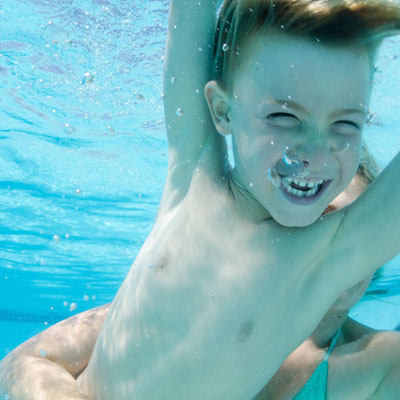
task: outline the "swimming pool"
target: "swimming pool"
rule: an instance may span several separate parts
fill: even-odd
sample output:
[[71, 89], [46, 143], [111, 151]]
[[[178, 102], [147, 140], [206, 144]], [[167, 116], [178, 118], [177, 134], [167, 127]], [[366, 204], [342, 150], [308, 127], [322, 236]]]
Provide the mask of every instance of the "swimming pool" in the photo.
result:
[[[161, 77], [169, 2], [130, 0], [83, 0], [79, 1], [51, 0], [10, 0], [0, 4], [0, 108], [1, 112], [0, 149], [0, 358], [18, 344], [52, 324], [76, 313], [111, 301], [151, 227], [164, 182], [167, 164], [167, 147], [163, 123]], [[378, 63], [377, 82], [371, 108], [376, 115], [365, 133], [373, 153], [383, 167], [400, 148], [400, 84], [399, 69], [400, 39], [396, 38], [387, 42]], [[379, 280], [373, 283], [365, 301], [353, 311], [354, 315], [374, 326], [392, 328], [400, 322], [400, 289], [399, 285], [400, 261], [398, 257], [384, 269]]]

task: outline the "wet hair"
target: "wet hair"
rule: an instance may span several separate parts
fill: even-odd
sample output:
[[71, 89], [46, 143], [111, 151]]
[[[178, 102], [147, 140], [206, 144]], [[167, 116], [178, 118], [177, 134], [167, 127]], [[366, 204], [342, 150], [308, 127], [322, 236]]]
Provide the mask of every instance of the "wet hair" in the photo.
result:
[[372, 64], [377, 50], [385, 37], [400, 34], [400, 7], [395, 1], [371, 0], [225, 0], [219, 12], [214, 43], [214, 59], [213, 78], [226, 84], [230, 73], [233, 69], [246, 39], [261, 30], [275, 29], [297, 37], [303, 37], [311, 39], [326, 45], [340, 46], [363, 45], [367, 47], [372, 58]]
[[368, 185], [372, 183], [377, 177], [381, 171], [381, 169], [370, 152], [365, 142], [363, 141], [361, 151], [361, 157], [360, 162], [357, 173], [363, 178]]

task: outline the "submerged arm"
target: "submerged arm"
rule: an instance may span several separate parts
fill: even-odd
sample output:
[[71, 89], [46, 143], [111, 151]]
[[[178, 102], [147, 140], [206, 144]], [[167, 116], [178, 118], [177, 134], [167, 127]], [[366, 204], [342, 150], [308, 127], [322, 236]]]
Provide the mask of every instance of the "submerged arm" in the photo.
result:
[[179, 192], [185, 193], [190, 183], [192, 173], [201, 151], [209, 134], [215, 130], [203, 92], [205, 84], [212, 79], [213, 53], [217, 5], [222, 1], [210, 0], [172, 0], [170, 9], [168, 35], [164, 66], [164, 106], [169, 148], [169, 179]]
[[75, 378], [86, 368], [102, 325], [109, 310], [110, 304], [79, 314], [53, 326], [19, 346], [0, 362], [0, 396], [9, 395], [10, 400], [87, 400], [86, 396], [76, 383]]
[[[400, 152], [375, 181], [357, 201], [343, 211], [342, 220], [330, 250], [326, 264], [324, 268], [330, 279], [345, 280], [348, 286], [353, 285], [365, 278], [369, 274], [397, 255], [400, 251], [400, 188], [399, 184], [400, 168]], [[345, 273], [343, 273], [343, 265], [349, 265]]]

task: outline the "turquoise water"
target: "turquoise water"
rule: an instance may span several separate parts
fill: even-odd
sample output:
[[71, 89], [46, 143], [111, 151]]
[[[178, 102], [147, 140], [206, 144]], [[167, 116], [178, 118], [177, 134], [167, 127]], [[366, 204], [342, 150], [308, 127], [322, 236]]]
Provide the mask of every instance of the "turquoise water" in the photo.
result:
[[[167, 147], [163, 122], [161, 77], [169, 1], [109, 0], [8, 0], [0, 2], [0, 301], [0, 358], [18, 344], [56, 322], [79, 312], [111, 301], [151, 228], [164, 182], [167, 164]], [[399, 70], [400, 38], [387, 41], [378, 63], [377, 80], [371, 108], [376, 115], [366, 132], [366, 137], [377, 160], [384, 167], [400, 148], [400, 83]], [[385, 267], [379, 280], [373, 283], [364, 302], [352, 312], [359, 318], [374, 326], [392, 328], [400, 322], [400, 261], [398, 257]]]

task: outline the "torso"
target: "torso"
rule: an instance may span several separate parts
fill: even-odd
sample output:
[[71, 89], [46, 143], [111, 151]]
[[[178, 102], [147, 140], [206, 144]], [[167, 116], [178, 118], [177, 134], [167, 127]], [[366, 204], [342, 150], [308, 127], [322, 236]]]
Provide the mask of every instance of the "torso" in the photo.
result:
[[[300, 230], [284, 228], [271, 220], [258, 224], [243, 220], [238, 214], [230, 192], [228, 176], [212, 176], [199, 169], [185, 198], [176, 206], [161, 213], [114, 301], [99, 337], [89, 365], [81, 377], [82, 385], [91, 399], [102, 400], [116, 398], [120, 400], [137, 399], [173, 399], [179, 398], [202, 399], [251, 399], [272, 376], [286, 357], [316, 326], [334, 299], [335, 292], [327, 293], [326, 287], [319, 303], [313, 300], [321, 285], [313, 279], [338, 224], [333, 217], [330, 223], [320, 224]], [[299, 319], [298, 315], [308, 309], [307, 315]]]

